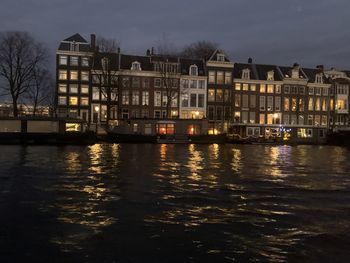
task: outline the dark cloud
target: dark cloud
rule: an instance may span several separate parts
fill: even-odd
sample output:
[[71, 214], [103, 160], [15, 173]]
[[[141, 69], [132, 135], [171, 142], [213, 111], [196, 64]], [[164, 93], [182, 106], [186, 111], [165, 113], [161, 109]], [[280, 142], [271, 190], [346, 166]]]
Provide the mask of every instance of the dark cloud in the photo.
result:
[[121, 42], [123, 51], [130, 53], [143, 53], [148, 48], [157, 44], [164, 35], [177, 48], [197, 40], [208, 40], [219, 43], [226, 51], [234, 61], [244, 61], [251, 56], [258, 63], [275, 63], [285, 65], [289, 65], [296, 62], [306, 66], [314, 66], [319, 63], [340, 68], [350, 68], [350, 33], [348, 27], [350, 21], [349, 14], [350, 2], [346, 0], [235, 0], [155, 0], [141, 1], [131, 0], [127, 1], [105, 0], [1, 0], [0, 23], [2, 30], [18, 30], [29, 31], [36, 37], [47, 43], [51, 48], [53, 53], [60, 40], [78, 32], [88, 38], [90, 33], [116, 38]]

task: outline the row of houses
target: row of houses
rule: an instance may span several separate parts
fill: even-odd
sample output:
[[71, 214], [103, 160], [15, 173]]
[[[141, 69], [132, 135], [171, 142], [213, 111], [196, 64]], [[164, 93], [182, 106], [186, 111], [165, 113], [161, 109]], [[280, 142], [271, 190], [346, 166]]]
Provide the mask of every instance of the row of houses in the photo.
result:
[[144, 56], [139, 56], [122, 54], [119, 48], [116, 52], [100, 52], [95, 41], [95, 36], [91, 34], [91, 41], [87, 42], [81, 35], [75, 34], [61, 42], [56, 54], [57, 62], [57, 113], [59, 117], [79, 118], [89, 123], [117, 125], [126, 120], [149, 119], [206, 119], [208, 123], [208, 134], [232, 133], [244, 137], [251, 136], [282, 137], [286, 139], [291, 136], [296, 136], [301, 138], [324, 137], [327, 130], [349, 126], [349, 93], [350, 71], [325, 70], [323, 66], [312, 68], [304, 68], [297, 64], [284, 66], [255, 64], [251, 58], [245, 63], [233, 63], [223, 51], [217, 49], [207, 60], [201, 60], [159, 55], [148, 49]]

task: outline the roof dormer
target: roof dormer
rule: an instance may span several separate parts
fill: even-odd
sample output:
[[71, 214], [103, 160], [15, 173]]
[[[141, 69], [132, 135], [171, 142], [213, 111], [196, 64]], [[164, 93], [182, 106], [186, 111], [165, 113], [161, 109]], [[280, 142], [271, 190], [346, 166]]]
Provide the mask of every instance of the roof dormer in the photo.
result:
[[315, 79], [315, 83], [319, 83], [322, 84], [323, 82], [323, 74], [322, 73], [318, 73], [317, 75], [316, 73]]
[[225, 60], [225, 55], [222, 53], [217, 53], [217, 61], [224, 62]]
[[270, 70], [272, 71], [268, 71], [267, 74], [267, 80], [272, 80], [273, 82], [274, 78], [274, 70]]
[[134, 61], [133, 63], [132, 61], [131, 70], [133, 70], [141, 71], [141, 63], [137, 61]]
[[242, 79], [250, 79], [250, 69], [248, 68], [244, 69], [242, 71]]
[[198, 66], [196, 65], [191, 65], [189, 68], [189, 75], [196, 76], [198, 76]]

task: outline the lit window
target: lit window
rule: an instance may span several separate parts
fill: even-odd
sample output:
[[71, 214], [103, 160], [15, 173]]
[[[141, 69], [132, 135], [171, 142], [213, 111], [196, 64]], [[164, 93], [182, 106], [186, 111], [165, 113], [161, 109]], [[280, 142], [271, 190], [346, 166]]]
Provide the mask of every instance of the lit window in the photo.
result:
[[208, 82], [211, 83], [215, 83], [215, 71], [209, 71], [209, 77]]
[[147, 106], [149, 103], [149, 92], [147, 91], [143, 91], [142, 94], [142, 104], [143, 106]]
[[256, 91], [256, 85], [254, 84], [250, 84], [250, 90], [252, 91]]
[[267, 80], [274, 80], [274, 71], [272, 70], [273, 71], [269, 71], [267, 74]]
[[69, 87], [69, 92], [72, 93], [78, 93], [78, 85], [76, 84], [70, 84]]
[[223, 84], [224, 82], [224, 72], [220, 71], [218, 71], [217, 74], [217, 84]]
[[67, 85], [65, 84], [59, 84], [59, 90], [58, 88], [59, 92], [60, 93], [66, 93], [67, 91]]
[[65, 70], [59, 70], [59, 80], [67, 80], [67, 71]]
[[208, 92], [208, 101], [211, 102], [215, 101], [215, 90], [213, 89], [209, 89]]
[[267, 93], [274, 93], [274, 85], [269, 84], [268, 86], [267, 84]]
[[81, 93], [84, 94], [88, 94], [89, 92], [89, 86], [87, 85], [81, 85]]
[[78, 71], [70, 71], [70, 80], [78, 80]]
[[86, 106], [89, 105], [89, 101], [88, 97], [81, 97], [80, 101], [80, 105]]
[[78, 105], [78, 97], [69, 97], [69, 105]]
[[243, 84], [243, 89], [241, 90], [246, 91], [248, 91], [249, 87], [249, 85], [247, 84]]
[[266, 85], [264, 84], [260, 84], [260, 93], [265, 93], [266, 91]]
[[69, 58], [65, 55], [59, 55], [59, 65], [67, 65], [68, 59]]
[[235, 90], [241, 90], [241, 83], [235, 83]]
[[65, 127], [66, 132], [74, 132], [81, 131], [81, 124], [77, 123], [67, 123], [66, 122]]
[[139, 105], [139, 91], [132, 91], [132, 105]]
[[281, 85], [276, 85], [275, 88], [275, 93], [280, 94], [281, 92]]
[[225, 72], [225, 84], [230, 84], [231, 86], [232, 80], [232, 76], [231, 72]]
[[87, 71], [82, 71], [81, 74], [81, 80], [84, 81], [89, 81], [89, 72]]

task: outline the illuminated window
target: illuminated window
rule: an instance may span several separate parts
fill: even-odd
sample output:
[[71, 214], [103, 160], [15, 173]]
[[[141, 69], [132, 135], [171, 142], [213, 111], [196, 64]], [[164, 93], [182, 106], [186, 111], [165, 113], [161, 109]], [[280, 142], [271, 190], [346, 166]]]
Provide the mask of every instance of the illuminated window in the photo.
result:
[[250, 70], [248, 69], [243, 69], [242, 74], [242, 79], [250, 79]]
[[284, 98], [284, 111], [289, 111], [290, 108], [289, 103], [290, 102], [289, 98]]
[[309, 111], [313, 111], [314, 110], [313, 99], [314, 98], [309, 98], [308, 105], [308, 109]]
[[154, 96], [154, 106], [158, 106], [157, 107], [161, 106], [161, 92], [159, 91], [155, 91]]
[[216, 92], [216, 102], [222, 102], [223, 100], [223, 90], [221, 89], [217, 89]]
[[321, 116], [319, 115], [315, 115], [314, 120], [314, 125], [319, 126], [321, 123]]
[[265, 93], [266, 92], [266, 88], [265, 84], [260, 84], [260, 93]]
[[69, 96], [69, 105], [75, 105], [73, 106], [78, 105], [78, 97], [75, 97], [71, 96], [70, 98]]
[[58, 104], [61, 105], [66, 105], [67, 103], [67, 97], [63, 96], [59, 96], [58, 99]]
[[254, 84], [250, 84], [250, 90], [252, 91], [256, 91], [256, 85]]
[[209, 89], [208, 92], [208, 101], [211, 102], [215, 101], [215, 90], [213, 89]]
[[276, 85], [275, 88], [275, 93], [280, 94], [281, 92], [281, 85]]
[[66, 122], [65, 127], [66, 132], [76, 132], [81, 131], [81, 124], [77, 123], [67, 123]]
[[92, 99], [95, 100], [100, 100], [100, 91], [98, 87], [93, 87], [92, 90]]
[[259, 124], [265, 124], [265, 114], [259, 114]]
[[143, 91], [142, 94], [142, 105], [145, 106], [149, 105], [149, 92], [147, 91]]
[[67, 80], [67, 71], [65, 70], [59, 70], [59, 80]]
[[82, 71], [81, 74], [81, 80], [84, 81], [89, 81], [89, 72], [87, 71]]
[[88, 97], [81, 97], [80, 101], [80, 105], [86, 106], [89, 105], [89, 101]]
[[274, 80], [274, 71], [272, 70], [270, 71], [268, 71], [267, 74], [267, 80]]
[[323, 126], [327, 126], [327, 116], [326, 115], [322, 115], [321, 125]]
[[78, 80], [78, 71], [70, 71], [70, 80]]
[[65, 84], [59, 84], [59, 93], [66, 93], [67, 91], [67, 85]]
[[70, 59], [70, 65], [73, 66], [78, 66], [78, 57], [76, 56], [71, 56]]
[[69, 92], [72, 93], [78, 93], [78, 85], [76, 84], [70, 84], [69, 87]]
[[68, 57], [65, 55], [59, 55], [59, 65], [67, 65], [68, 61]]
[[274, 93], [274, 85], [269, 84], [268, 86], [267, 84], [267, 93]]
[[299, 98], [299, 104], [298, 102], [299, 106], [299, 111], [302, 111], [300, 112], [304, 111], [304, 99], [303, 98]]
[[122, 93], [122, 104], [125, 105], [129, 105], [129, 91], [127, 90], [123, 90]]
[[132, 105], [139, 105], [139, 92], [137, 91], [132, 91]]
[[321, 109], [321, 105], [320, 98], [316, 98], [315, 103], [315, 109], [316, 111], [320, 111]]
[[347, 100], [342, 99], [338, 99], [336, 102], [336, 110], [346, 110], [347, 108]]
[[235, 83], [235, 90], [241, 90], [241, 83]]
[[243, 89], [241, 90], [246, 91], [250, 90], [249, 89], [249, 85], [247, 84], [243, 84]]
[[81, 85], [81, 93], [84, 94], [88, 94], [89, 92], [89, 86], [87, 85]]
[[292, 106], [291, 104], [292, 108], [291, 106], [292, 111], [296, 111], [297, 109], [297, 99], [296, 98], [292, 98]]

